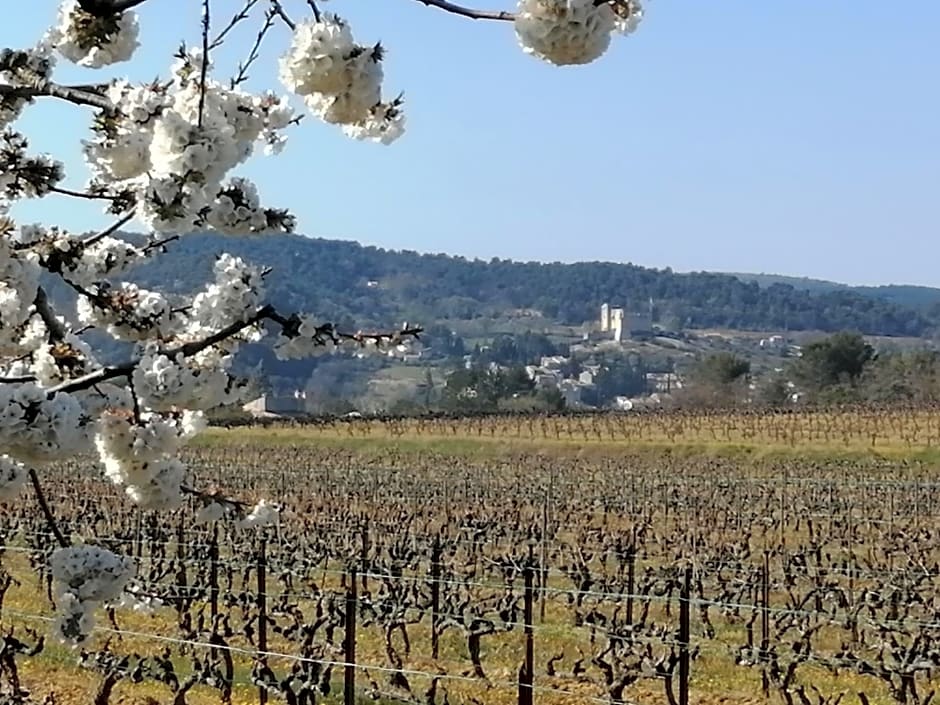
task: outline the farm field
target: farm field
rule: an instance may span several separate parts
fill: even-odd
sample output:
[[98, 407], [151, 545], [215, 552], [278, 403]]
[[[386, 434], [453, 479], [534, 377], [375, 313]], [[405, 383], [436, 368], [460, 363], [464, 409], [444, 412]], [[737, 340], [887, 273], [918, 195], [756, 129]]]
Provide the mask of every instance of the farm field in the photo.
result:
[[492, 705], [531, 702], [559, 705], [590, 703], [784, 703], [800, 705], [927, 703], [939, 682], [940, 488], [931, 459], [940, 416], [931, 411], [876, 418], [854, 411], [849, 415], [794, 415], [747, 430], [748, 416], [651, 417], [636, 431], [629, 417], [532, 420], [536, 432], [522, 419], [378, 423], [213, 431], [185, 457], [199, 486], [217, 486], [246, 503], [265, 497], [284, 504], [280, 525], [251, 531], [228, 524], [197, 525], [193, 505], [166, 516], [137, 512], [103, 479], [90, 458], [42, 470], [46, 493], [64, 533], [137, 557], [136, 603], [100, 613], [94, 639], [76, 652], [42, 640], [54, 613], [44, 566], [55, 542], [29, 494], [0, 509], [3, 540], [1, 688], [16, 702], [95, 703], [343, 703], [345, 673], [359, 702]]
[[940, 454], [940, 407], [885, 407], [858, 406], [832, 409], [713, 411], [655, 410], [641, 413], [561, 414], [500, 414], [471, 417], [363, 418], [328, 418], [305, 424], [280, 421], [265, 424], [221, 429], [200, 437], [200, 443], [225, 444], [250, 438], [269, 444], [319, 445], [354, 440], [359, 451], [375, 444], [383, 454], [393, 440], [393, 451], [404, 447], [423, 451], [435, 446], [445, 453], [482, 453], [501, 452], [508, 444], [539, 452], [576, 447], [589, 451], [621, 453], [624, 446], [658, 453], [666, 449], [687, 453], [804, 456], [890, 455], [902, 458], [925, 458]]

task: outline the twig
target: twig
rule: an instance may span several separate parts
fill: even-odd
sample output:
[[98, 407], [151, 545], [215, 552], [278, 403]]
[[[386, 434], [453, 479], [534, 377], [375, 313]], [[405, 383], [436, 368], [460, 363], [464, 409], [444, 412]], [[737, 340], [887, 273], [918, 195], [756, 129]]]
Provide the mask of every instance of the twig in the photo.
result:
[[231, 81], [231, 87], [234, 88], [248, 78], [247, 71], [251, 64], [260, 56], [260, 48], [264, 38], [267, 33], [274, 24], [274, 20], [277, 15], [276, 9], [272, 7], [267, 11], [264, 24], [257, 35], [249, 55], [244, 63], [240, 64], [238, 74]]
[[156, 250], [163, 249], [165, 245], [169, 244], [169, 243], [180, 239], [180, 235], [173, 235], [148, 243], [142, 250], [145, 256]]
[[272, 8], [276, 15], [279, 16], [292, 31], [296, 30], [296, 25], [288, 16], [284, 10], [279, 0], [271, 0]]
[[84, 240], [82, 244], [87, 247], [94, 244], [104, 238], [110, 236], [135, 217], [132, 210], [106, 229]]
[[60, 547], [67, 548], [70, 544], [61, 532], [46, 500], [37, 474], [34, 468], [30, 468], [28, 472], [38, 503], [50, 528]]
[[245, 6], [238, 12], [234, 15], [226, 27], [212, 40], [209, 49], [214, 49], [221, 45], [228, 34], [238, 23], [243, 21], [249, 17], [251, 10], [260, 0], [246, 0]]
[[206, 94], [206, 87], [210, 48], [209, 43], [209, 35], [211, 23], [210, 12], [210, 0], [203, 0], [202, 37], [202, 47], [203, 51], [200, 75], [200, 92], [198, 110], [198, 127], [203, 127], [204, 113]]
[[447, 12], [472, 19], [477, 19], [503, 21], [515, 21], [515, 14], [507, 11], [491, 11], [477, 10], [458, 5], [453, 3], [448, 0], [417, 0], [425, 5], [436, 7]]
[[311, 7], [314, 17], [317, 22], [320, 22], [321, 18], [321, 14], [315, 0], [307, 0], [307, 4]]
[[90, 192], [82, 192], [53, 186], [49, 188], [51, 192], [72, 197], [93, 200], [113, 200], [113, 197], [105, 194]]
[[141, 424], [141, 405], [133, 381], [133, 377], [131, 377], [128, 382], [128, 388], [132, 399], [133, 417], [136, 424]]

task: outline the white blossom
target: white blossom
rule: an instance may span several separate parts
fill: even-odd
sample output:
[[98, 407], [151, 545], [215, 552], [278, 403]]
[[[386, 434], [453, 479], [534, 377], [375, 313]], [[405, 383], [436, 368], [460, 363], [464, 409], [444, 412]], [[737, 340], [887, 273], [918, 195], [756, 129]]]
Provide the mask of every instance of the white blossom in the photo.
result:
[[92, 388], [74, 394], [80, 401], [87, 417], [91, 419], [98, 419], [105, 413], [117, 409], [131, 409], [133, 405], [133, 397], [128, 388], [117, 384], [104, 382], [96, 384]]
[[130, 461], [144, 463], [176, 454], [184, 443], [205, 427], [206, 422], [202, 413], [187, 410], [177, 414], [161, 414], [153, 412], [142, 412], [136, 420], [132, 414], [121, 409], [102, 414], [98, 422], [95, 445], [102, 459], [113, 459], [119, 462]]
[[202, 336], [219, 331], [232, 323], [245, 320], [260, 308], [264, 292], [262, 273], [259, 268], [248, 264], [238, 257], [223, 253], [217, 259], [214, 266], [215, 281], [194, 297], [189, 314], [191, 322], [188, 334]]
[[120, 477], [109, 475], [109, 479], [125, 486], [125, 492], [132, 501], [143, 509], [158, 510], [171, 510], [181, 506], [183, 497], [181, 487], [185, 478], [185, 467], [180, 460], [172, 458], [165, 458], [145, 463], [125, 463]]
[[136, 571], [133, 560], [94, 545], [77, 545], [58, 549], [51, 555], [50, 564], [53, 580], [53, 589], [57, 602], [58, 613], [54, 630], [61, 640], [75, 644], [80, 643], [87, 638], [94, 626], [93, 609], [102, 602], [117, 600]]
[[514, 24], [518, 40], [525, 52], [556, 65], [586, 64], [595, 60], [605, 53], [609, 46], [617, 18], [616, 14], [608, 3], [596, 5], [593, 0], [519, 0]]
[[53, 582], [54, 594], [58, 596], [70, 593], [82, 601], [101, 602], [116, 599], [123, 590], [127, 582], [134, 574], [134, 563], [132, 559], [93, 545], [76, 545], [55, 550], [50, 559]]
[[142, 404], [151, 409], [162, 411], [178, 409], [192, 409], [207, 410], [225, 403], [230, 403], [239, 399], [242, 391], [228, 373], [232, 357], [210, 349], [188, 358], [179, 353], [172, 358], [151, 347], [145, 351], [133, 373], [134, 388]]
[[319, 22], [311, 19], [298, 24], [294, 32], [289, 50], [280, 60], [280, 79], [288, 89], [298, 95], [304, 96], [316, 93], [340, 93], [349, 86], [345, 57], [356, 48], [350, 28], [342, 19], [330, 13], [323, 13]]
[[158, 84], [131, 85], [126, 81], [111, 82], [105, 94], [118, 109], [117, 113], [101, 115], [94, 127], [95, 139], [83, 141], [83, 153], [95, 179], [105, 184], [118, 183], [141, 176], [150, 169], [150, 153], [154, 124], [167, 105], [168, 98], [165, 89]]
[[388, 104], [379, 104], [373, 107], [366, 118], [360, 122], [348, 125], [344, 125], [343, 130], [345, 134], [355, 139], [373, 141], [388, 145], [395, 141], [403, 135], [405, 128], [405, 116], [400, 107], [402, 102], [398, 100]]
[[95, 442], [106, 476], [117, 486], [124, 487], [127, 495], [136, 504], [147, 509], [171, 509], [180, 505], [182, 500], [181, 487], [186, 472], [182, 463], [173, 457], [185, 442], [205, 427], [205, 421], [201, 413], [188, 411], [170, 415], [142, 412], [137, 419], [130, 412], [114, 410], [103, 414], [99, 422]]
[[79, 259], [71, 268], [71, 280], [81, 284], [89, 284], [98, 282], [106, 278], [121, 274], [143, 257], [143, 253], [136, 247], [121, 239], [106, 236], [99, 239], [87, 247], [83, 247]]
[[205, 524], [214, 523], [220, 520], [226, 516], [227, 512], [226, 508], [221, 503], [213, 501], [209, 501], [201, 507], [194, 517], [194, 523], [198, 525]]
[[91, 371], [97, 367], [97, 363], [89, 345], [75, 335], [69, 334], [64, 339], [53, 343], [43, 342], [32, 352], [32, 358], [29, 370], [43, 386], [51, 387], [68, 380], [77, 378]]
[[157, 177], [177, 175], [183, 178], [196, 174], [207, 183], [219, 183], [228, 171], [239, 163], [243, 157], [238, 148], [234, 127], [217, 112], [207, 111], [202, 126], [174, 110], [165, 110], [156, 122], [150, 150], [151, 164], [151, 173]]
[[95, 623], [94, 615], [95, 603], [82, 601], [75, 595], [67, 592], [58, 598], [56, 615], [52, 631], [59, 641], [76, 647], [82, 645], [88, 638], [94, 629]]
[[199, 220], [199, 215], [208, 204], [204, 187], [187, 181], [175, 174], [161, 177], [140, 177], [135, 195], [137, 203], [136, 216], [155, 232], [166, 233], [190, 232]]
[[285, 360], [297, 359], [331, 353], [337, 348], [331, 335], [327, 332], [321, 332], [315, 319], [311, 316], [298, 316], [292, 331], [281, 331], [274, 343], [274, 351], [278, 359]]
[[27, 152], [29, 141], [20, 133], [7, 129], [0, 136], [0, 215], [4, 214], [7, 204], [22, 198], [36, 198], [44, 196], [64, 179], [64, 167], [62, 163], [46, 155], [30, 156]]
[[246, 179], [236, 178], [226, 184], [218, 193], [209, 205], [205, 218], [206, 222], [219, 232], [230, 234], [247, 234], [263, 232], [268, 226], [268, 218], [261, 205], [256, 186]]
[[113, 286], [99, 286], [89, 295], [80, 295], [78, 299], [77, 310], [79, 320], [84, 324], [103, 328], [114, 337], [123, 340], [142, 340], [153, 337], [165, 337], [169, 335], [176, 324], [172, 307], [167, 299], [158, 292], [143, 289], [132, 283], [123, 282]]
[[131, 611], [146, 615], [153, 615], [159, 607], [165, 606], [163, 601], [158, 598], [151, 595], [144, 594], [141, 587], [136, 585], [129, 585], [117, 600], [111, 601], [110, 605], [118, 609]]
[[281, 507], [262, 499], [253, 507], [252, 511], [238, 523], [244, 528], [262, 527], [275, 524], [279, 521]]
[[645, 15], [641, 0], [627, 0], [621, 3], [615, 25], [616, 30], [622, 34], [627, 35], [634, 33], [638, 28]]
[[[364, 129], [374, 108], [381, 104], [383, 75], [382, 62], [384, 51], [380, 45], [369, 47], [356, 44], [348, 25], [341, 19], [329, 13], [324, 13], [319, 21], [311, 19], [301, 23], [295, 29], [289, 51], [280, 59], [280, 78], [285, 87], [301, 97], [310, 111], [326, 122], [341, 125], [361, 125]], [[358, 137], [375, 133], [374, 127], [370, 130], [354, 130], [352, 134]]]
[[91, 68], [97, 68], [129, 60], [139, 46], [138, 37], [139, 30], [136, 15], [132, 10], [103, 17], [97, 17], [83, 10], [77, 0], [64, 0], [59, 11], [59, 22], [55, 32], [57, 50], [67, 59], [77, 64]]
[[63, 392], [51, 393], [34, 383], [0, 384], [0, 447], [13, 458], [28, 462], [42, 462], [77, 453], [87, 446], [87, 421], [80, 404], [74, 396]]
[[[13, 86], [33, 85], [49, 78], [55, 63], [49, 42], [43, 40], [35, 47], [28, 50], [6, 50], [0, 53], [0, 85]], [[0, 129], [4, 129], [19, 118], [26, 106], [34, 101], [30, 98], [8, 95], [0, 95]]]
[[15, 499], [23, 487], [28, 477], [27, 469], [20, 463], [5, 455], [0, 455], [0, 502], [6, 502]]
[[38, 292], [40, 271], [37, 255], [29, 252], [16, 251], [11, 240], [0, 234], [0, 354], [12, 347], [17, 349], [23, 327], [31, 315], [33, 303]]

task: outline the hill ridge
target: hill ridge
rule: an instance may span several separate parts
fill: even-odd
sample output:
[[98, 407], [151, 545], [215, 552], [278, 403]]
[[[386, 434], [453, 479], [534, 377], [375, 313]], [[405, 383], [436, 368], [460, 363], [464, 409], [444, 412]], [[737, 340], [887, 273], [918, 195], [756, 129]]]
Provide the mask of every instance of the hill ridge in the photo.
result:
[[602, 302], [645, 310], [653, 298], [655, 319], [668, 328], [725, 328], [745, 330], [853, 330], [873, 335], [926, 336], [940, 323], [940, 306], [932, 308], [934, 292], [940, 303], [940, 290], [926, 289], [915, 305], [892, 289], [879, 294], [846, 286], [812, 293], [785, 283], [746, 281], [736, 274], [705, 272], [676, 273], [669, 268], [655, 269], [628, 263], [603, 262], [551, 263], [476, 258], [382, 248], [350, 241], [293, 235], [269, 235], [234, 238], [211, 233], [192, 233], [171, 244], [169, 252], [143, 264], [129, 276], [147, 286], [165, 287], [180, 293], [195, 291], [207, 279], [215, 256], [224, 250], [274, 269], [268, 279], [272, 301], [285, 309], [306, 311], [334, 320], [349, 320], [361, 325], [382, 324], [404, 320], [439, 321], [492, 317], [519, 310], [537, 311], [553, 322], [575, 325], [595, 319]]

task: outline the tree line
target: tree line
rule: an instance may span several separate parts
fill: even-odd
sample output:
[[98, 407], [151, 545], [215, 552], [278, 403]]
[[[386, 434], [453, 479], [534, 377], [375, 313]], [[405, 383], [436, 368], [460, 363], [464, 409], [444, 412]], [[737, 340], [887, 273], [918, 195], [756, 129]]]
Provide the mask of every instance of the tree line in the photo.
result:
[[440, 321], [506, 316], [521, 312], [538, 313], [558, 323], [576, 325], [596, 319], [601, 302], [647, 311], [652, 298], [655, 321], [670, 329], [721, 327], [742, 330], [817, 330], [827, 332], [853, 329], [869, 335], [924, 336], [939, 327], [940, 311], [847, 290], [809, 292], [784, 283], [764, 287], [729, 275], [706, 273], [678, 273], [626, 264], [591, 262], [571, 264], [468, 259], [446, 255], [387, 250], [346, 242], [285, 235], [230, 240], [216, 234], [194, 234], [182, 239], [167, 255], [141, 265], [133, 274], [144, 285], [162, 285], [182, 294], [196, 289], [210, 271], [215, 257], [223, 249], [279, 270], [301, 272], [302, 276], [280, 278], [269, 283], [273, 303], [284, 308], [313, 307], [326, 319], [355, 321], [357, 325], [388, 325], [388, 321], [413, 320], [428, 325]]
[[750, 360], [738, 354], [727, 352], [715, 353], [700, 360], [688, 373], [687, 383], [675, 400], [684, 405], [727, 406], [745, 403], [757, 403], [774, 406], [798, 403], [822, 404], [879, 403], [932, 403], [940, 401], [940, 352], [928, 349], [878, 351], [858, 333], [840, 332], [804, 346], [799, 355], [780, 368], [763, 374], [755, 374]]

